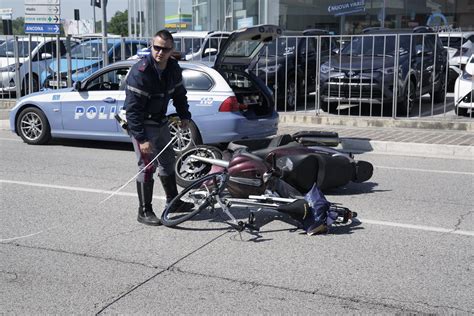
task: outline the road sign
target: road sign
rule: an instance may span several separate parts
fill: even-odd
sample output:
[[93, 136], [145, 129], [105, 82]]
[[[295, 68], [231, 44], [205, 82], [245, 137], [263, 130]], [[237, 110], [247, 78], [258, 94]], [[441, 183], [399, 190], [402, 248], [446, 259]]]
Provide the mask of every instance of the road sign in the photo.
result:
[[37, 23], [42, 24], [56, 24], [60, 23], [60, 16], [58, 15], [25, 15], [25, 23], [33, 23], [33, 24]]
[[0, 15], [12, 15], [13, 13], [13, 9], [11, 8], [0, 8]]
[[56, 5], [52, 6], [36, 5], [25, 5], [25, 15], [56, 15], [60, 14], [60, 6]]
[[60, 34], [60, 24], [25, 24], [25, 33], [30, 34], [45, 34], [43, 33], [52, 34]]
[[27, 5], [58, 5], [60, 4], [60, 0], [24, 0], [24, 4]]

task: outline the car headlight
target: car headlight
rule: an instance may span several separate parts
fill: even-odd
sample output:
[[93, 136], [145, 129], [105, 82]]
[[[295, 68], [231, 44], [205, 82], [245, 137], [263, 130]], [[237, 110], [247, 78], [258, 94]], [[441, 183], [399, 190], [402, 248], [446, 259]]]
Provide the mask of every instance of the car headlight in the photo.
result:
[[467, 80], [472, 80], [472, 76], [473, 78], [472, 74], [471, 74], [466, 71], [464, 71], [462, 75], [462, 79]]
[[271, 66], [267, 66], [260, 69], [261, 70], [264, 72], [269, 73], [273, 73], [278, 71], [278, 69], [282, 66], [280, 65], [273, 65]]
[[[0, 68], [0, 72], [15, 72], [16, 68], [15, 64], [13, 64]], [[23, 66], [22, 65], [21, 62], [18, 66], [19, 67]]]
[[327, 73], [331, 71], [333, 71], [336, 69], [333, 67], [329, 67], [328, 65], [324, 64], [322, 65], [321, 65], [320, 69], [321, 73]]

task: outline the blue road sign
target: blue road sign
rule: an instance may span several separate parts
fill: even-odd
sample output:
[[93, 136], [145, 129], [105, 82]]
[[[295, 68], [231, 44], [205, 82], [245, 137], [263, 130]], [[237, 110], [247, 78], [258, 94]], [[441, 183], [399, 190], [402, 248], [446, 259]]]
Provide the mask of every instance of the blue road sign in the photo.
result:
[[60, 24], [26, 24], [24, 25], [25, 31], [25, 33], [29, 34], [39, 34], [37, 33], [43, 34], [47, 33], [48, 34], [60, 34]]

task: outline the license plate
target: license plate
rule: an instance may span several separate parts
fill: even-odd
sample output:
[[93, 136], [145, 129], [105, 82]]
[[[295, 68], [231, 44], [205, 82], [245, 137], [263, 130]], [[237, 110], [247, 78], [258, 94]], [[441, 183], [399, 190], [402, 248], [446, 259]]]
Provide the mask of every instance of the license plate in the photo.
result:
[[[50, 80], [49, 83], [50, 86], [53, 87], [58, 87], [58, 81], [54, 80]], [[61, 81], [61, 87], [67, 87], [67, 82], [63, 81]]]

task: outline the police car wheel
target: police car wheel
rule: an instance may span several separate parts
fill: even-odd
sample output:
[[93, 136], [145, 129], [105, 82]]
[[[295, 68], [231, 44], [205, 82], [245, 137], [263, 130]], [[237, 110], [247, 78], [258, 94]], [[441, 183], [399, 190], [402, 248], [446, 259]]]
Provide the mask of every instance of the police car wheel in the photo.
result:
[[34, 145], [38, 145], [47, 143], [51, 138], [50, 127], [49, 123], [46, 117], [42, 111], [37, 108], [33, 107], [29, 107], [21, 111], [18, 117], [16, 124], [16, 129], [18, 133], [25, 143]]
[[177, 140], [173, 144], [173, 148], [178, 156], [187, 150], [197, 145], [203, 144], [198, 130], [194, 122], [190, 121], [188, 129], [184, 130], [180, 130], [178, 127], [177, 122], [172, 121], [169, 125], [170, 132], [172, 137], [177, 136]]

